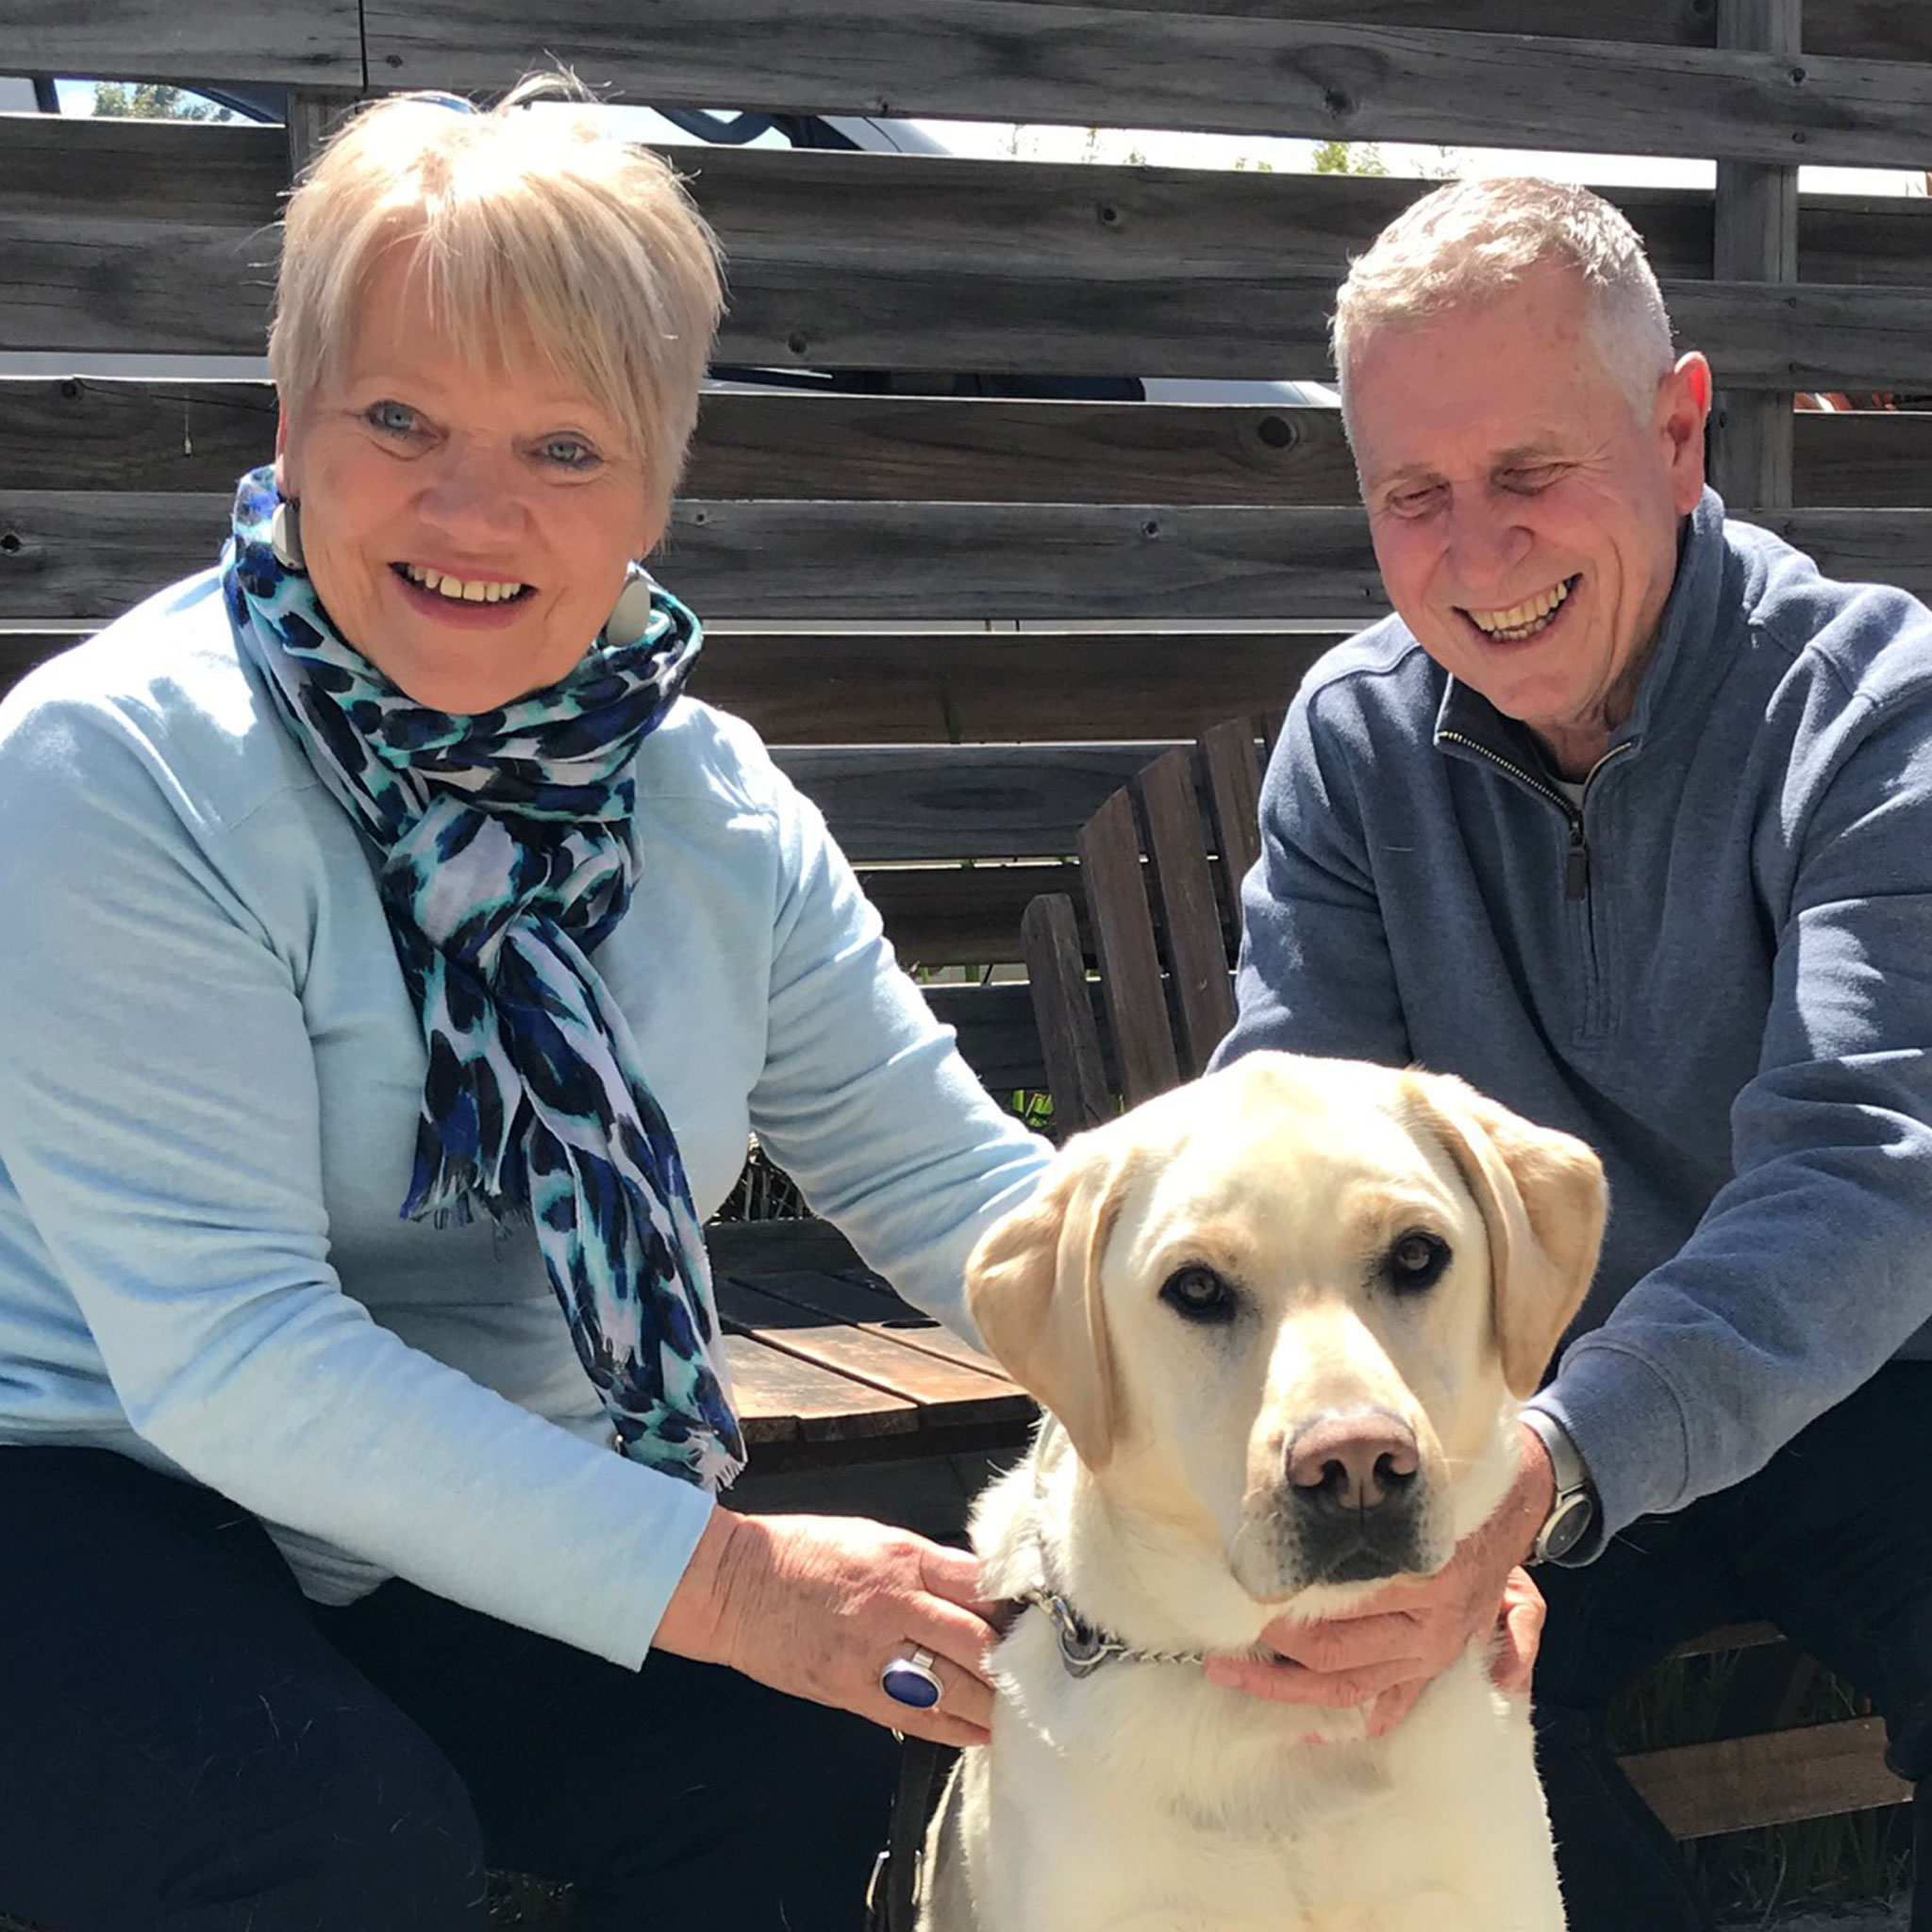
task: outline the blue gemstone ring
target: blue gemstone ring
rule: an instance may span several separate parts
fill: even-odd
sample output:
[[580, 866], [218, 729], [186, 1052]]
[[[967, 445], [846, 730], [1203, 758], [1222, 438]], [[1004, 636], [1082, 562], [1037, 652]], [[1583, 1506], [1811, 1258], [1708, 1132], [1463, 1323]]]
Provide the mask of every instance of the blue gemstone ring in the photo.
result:
[[917, 1648], [909, 1658], [890, 1660], [880, 1673], [879, 1685], [887, 1696], [907, 1707], [926, 1709], [937, 1706], [942, 1697], [942, 1686], [933, 1668], [933, 1654]]

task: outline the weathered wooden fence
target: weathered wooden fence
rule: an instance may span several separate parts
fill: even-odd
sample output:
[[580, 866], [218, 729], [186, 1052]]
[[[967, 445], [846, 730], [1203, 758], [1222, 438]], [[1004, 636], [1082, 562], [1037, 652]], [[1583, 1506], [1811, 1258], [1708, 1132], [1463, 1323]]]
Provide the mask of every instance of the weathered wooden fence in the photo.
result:
[[[1075, 826], [1152, 753], [1224, 716], [1278, 708], [1317, 650], [1385, 608], [1337, 415], [1324, 409], [990, 399], [952, 392], [965, 376], [1318, 377], [1332, 291], [1354, 252], [1420, 187], [1405, 180], [714, 147], [678, 152], [731, 260], [724, 359], [781, 370], [891, 371], [901, 393], [722, 392], [707, 401], [687, 491], [658, 568], [715, 626], [700, 691], [758, 723], [861, 864], [905, 957], [930, 965], [1015, 958], [1021, 908], [1067, 864]], [[1932, 414], [1793, 415], [1793, 390], [1932, 391], [1932, 203], [1796, 195], [1799, 161], [1922, 167], [1932, 160], [1932, 9], [1864, 1], [1690, 0], [562, 0], [540, 12], [509, 0], [319, 0], [236, 16], [203, 0], [0, 0], [0, 67], [17, 73], [289, 86], [290, 128], [0, 116], [0, 351], [259, 353], [279, 192], [327, 114], [366, 92], [416, 86], [490, 90], [559, 59], [617, 96], [659, 105], [953, 117], [1714, 157], [1717, 190], [1615, 192], [1652, 247], [1682, 339], [1711, 355], [1724, 396], [1714, 460], [1727, 497], [1840, 571], [1932, 591]], [[0, 385], [0, 679], [214, 554], [234, 475], [269, 452], [273, 400], [258, 386], [83, 379]], [[993, 1085], [1037, 1082], [1039, 1059], [1022, 993], [997, 986], [941, 995]]]

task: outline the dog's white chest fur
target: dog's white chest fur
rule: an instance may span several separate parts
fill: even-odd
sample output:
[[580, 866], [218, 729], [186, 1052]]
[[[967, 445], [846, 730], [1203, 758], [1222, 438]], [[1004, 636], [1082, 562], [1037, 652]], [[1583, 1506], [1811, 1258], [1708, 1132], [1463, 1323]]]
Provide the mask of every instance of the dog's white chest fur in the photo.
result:
[[[925, 1932], [1561, 1932], [1563, 1921], [1532, 1757], [1526, 1706], [1495, 1693], [1474, 1654], [1437, 1682], [1404, 1726], [1382, 1740], [1361, 1739], [1359, 1720], [1262, 1703], [1211, 1684], [1194, 1665], [1110, 1662], [1080, 1680], [1064, 1670], [1051, 1619], [1037, 1607], [1021, 1615], [995, 1656], [999, 1690], [992, 1746], [967, 1753], [928, 1842]], [[1041, 1563], [1037, 1474], [1029, 1463], [984, 1497], [974, 1531], [990, 1579], [1022, 1579]]]

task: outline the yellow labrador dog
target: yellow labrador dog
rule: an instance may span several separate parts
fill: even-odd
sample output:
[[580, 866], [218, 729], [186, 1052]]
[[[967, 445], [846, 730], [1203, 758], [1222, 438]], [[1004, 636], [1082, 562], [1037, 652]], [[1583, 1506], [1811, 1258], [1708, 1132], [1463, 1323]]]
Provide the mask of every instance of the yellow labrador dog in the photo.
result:
[[989, 1594], [1024, 1605], [996, 1652], [992, 1742], [964, 1754], [925, 1845], [921, 1932], [1561, 1932], [1563, 1918], [1524, 1701], [1494, 1690], [1479, 1645], [1437, 1681], [1393, 1733], [1367, 1740], [1359, 1713], [1285, 1707], [1213, 1685], [1199, 1668], [1206, 1652], [1254, 1652], [1274, 1618], [1336, 1610], [1395, 1574], [1435, 1571], [1503, 1498], [1518, 1457], [1517, 1400], [1532, 1391], [1592, 1274], [1607, 1208], [1601, 1166], [1581, 1141], [1531, 1125], [1452, 1078], [1263, 1052], [1070, 1141], [1033, 1202], [987, 1234], [969, 1267], [969, 1303], [991, 1351], [1051, 1413], [1029, 1458], [982, 1497], [973, 1528]]

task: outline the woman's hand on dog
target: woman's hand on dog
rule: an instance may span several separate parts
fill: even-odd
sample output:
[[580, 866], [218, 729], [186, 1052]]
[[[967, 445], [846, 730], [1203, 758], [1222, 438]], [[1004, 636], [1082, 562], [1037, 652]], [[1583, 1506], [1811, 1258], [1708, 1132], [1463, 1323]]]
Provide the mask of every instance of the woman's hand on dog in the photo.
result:
[[[781, 1690], [854, 1712], [905, 1733], [960, 1747], [988, 1741], [992, 1695], [985, 1659], [1000, 1633], [991, 1619], [995, 1608], [979, 1596], [976, 1558], [903, 1530], [858, 1518], [741, 1515], [723, 1507], [715, 1511], [660, 1622], [656, 1642], [676, 1654], [726, 1665]], [[879, 1675], [888, 1661], [928, 1652], [942, 1690], [939, 1705], [924, 1710], [897, 1703], [880, 1690]]]
[[1490, 1520], [1459, 1544], [1447, 1565], [1430, 1576], [1392, 1581], [1343, 1614], [1307, 1623], [1280, 1619], [1263, 1633], [1278, 1658], [1214, 1657], [1206, 1668], [1212, 1681], [1259, 1697], [1294, 1705], [1365, 1708], [1368, 1735], [1381, 1735], [1404, 1721], [1425, 1687], [1488, 1632], [1492, 1680], [1507, 1692], [1527, 1692], [1545, 1613], [1543, 1600], [1521, 1565], [1555, 1498], [1554, 1475], [1541, 1440], [1525, 1429], [1524, 1452], [1516, 1483]]

